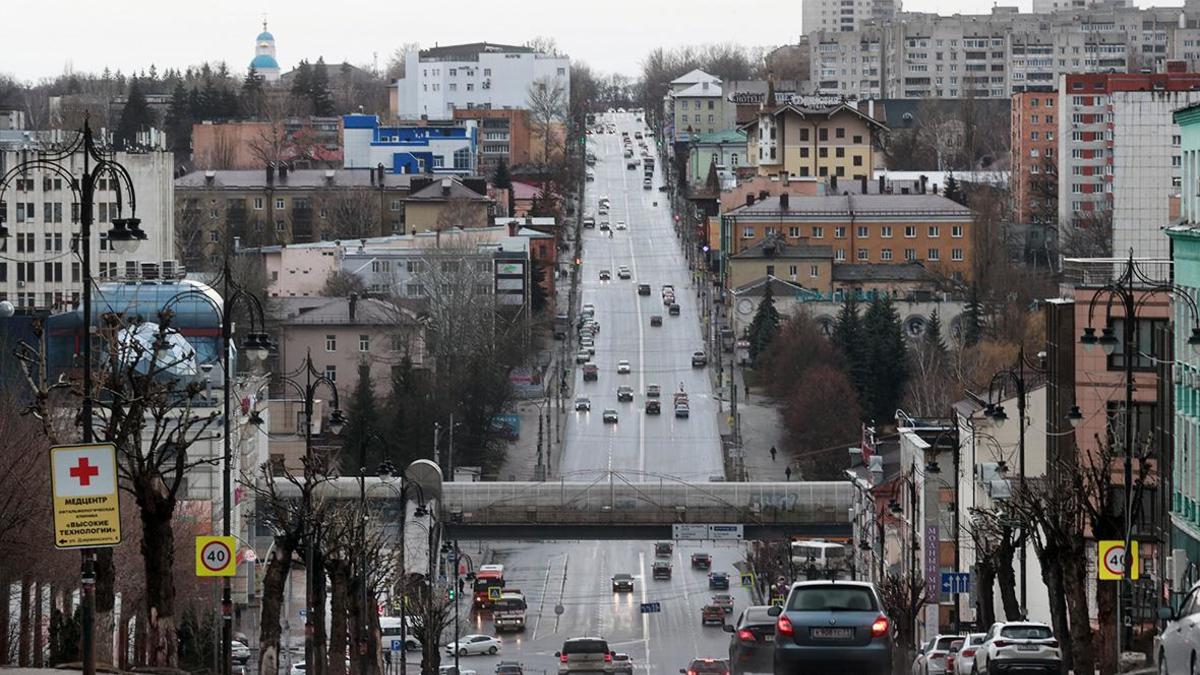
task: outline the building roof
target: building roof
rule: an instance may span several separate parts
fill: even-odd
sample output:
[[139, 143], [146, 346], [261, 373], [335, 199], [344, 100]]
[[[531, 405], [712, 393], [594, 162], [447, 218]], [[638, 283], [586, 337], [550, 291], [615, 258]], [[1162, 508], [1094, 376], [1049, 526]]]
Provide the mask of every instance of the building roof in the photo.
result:
[[[333, 185], [344, 187], [376, 187], [378, 174], [373, 182], [370, 170], [356, 169], [303, 169], [288, 171], [284, 179], [277, 170], [272, 185], [276, 187], [307, 188], [327, 187], [331, 174]], [[264, 188], [268, 186], [266, 169], [251, 170], [196, 170], [175, 179], [175, 188], [199, 188], [210, 187], [230, 189], [247, 189]], [[383, 182], [385, 188], [400, 190], [408, 189], [413, 175], [384, 173]], [[206, 181], [211, 173], [212, 185]]]
[[831, 246], [823, 245], [789, 244], [780, 239], [772, 238], [765, 238], [752, 246], [732, 256], [733, 260], [744, 259], [821, 259], [833, 257], [833, 251]]
[[730, 216], [783, 215], [820, 215], [838, 217], [871, 217], [911, 215], [972, 218], [971, 210], [940, 195], [927, 194], [894, 195], [857, 195], [789, 196], [788, 209], [780, 209], [780, 196], [774, 196], [732, 209], [726, 214]]
[[747, 139], [745, 132], [737, 129], [725, 129], [716, 132], [703, 134], [696, 136], [692, 142], [699, 145], [708, 144], [719, 144], [738, 143], [742, 144], [746, 143]]
[[541, 189], [534, 185], [518, 181], [512, 181], [513, 198], [519, 200], [530, 200], [534, 199], [541, 193]]
[[832, 266], [832, 279], [836, 282], [895, 281], [920, 281], [927, 280], [930, 276], [928, 271], [920, 262], [885, 264], [857, 263], [845, 263]]
[[769, 284], [774, 297], [787, 297], [810, 290], [799, 284], [771, 275], [767, 275], [754, 280], [736, 288], [732, 292], [738, 296], [762, 297]]
[[425, 201], [430, 202], [447, 201], [456, 199], [461, 200], [487, 202], [488, 198], [465, 186], [461, 182], [450, 177], [443, 177], [409, 195], [408, 200], [418, 202]]
[[699, 82], [673, 94], [677, 98], [712, 97], [722, 97], [722, 91], [719, 81], [715, 83], [711, 82]]
[[[789, 113], [795, 114], [804, 119], [817, 118], [831, 119], [835, 116], [844, 112], [860, 118], [868, 124], [882, 130], [887, 130], [887, 125], [863, 112], [854, 106], [842, 102], [832, 105], [824, 106], [802, 105], [787, 103], [777, 107], [769, 113], [773, 116]], [[758, 121], [757, 117], [739, 127], [744, 130], [757, 125]]]
[[670, 85], [694, 84], [702, 82], [711, 82], [720, 83], [720, 79], [699, 69], [693, 69], [693, 70], [671, 81]]
[[307, 297], [300, 298], [278, 298], [281, 324], [288, 326], [319, 325], [392, 325], [404, 321], [414, 321], [415, 316], [410, 308], [374, 298], [358, 298], [354, 300], [354, 319], [350, 318], [351, 298]]
[[480, 53], [536, 53], [533, 48], [526, 46], [506, 45], [486, 42], [481, 42], [442, 46], [420, 50], [419, 54], [421, 59], [430, 58], [444, 59], [459, 58], [465, 60], [476, 59]]
[[250, 65], [250, 66], [259, 71], [273, 69], [277, 71], [280, 67], [276, 59], [268, 54], [260, 54], [255, 56]]

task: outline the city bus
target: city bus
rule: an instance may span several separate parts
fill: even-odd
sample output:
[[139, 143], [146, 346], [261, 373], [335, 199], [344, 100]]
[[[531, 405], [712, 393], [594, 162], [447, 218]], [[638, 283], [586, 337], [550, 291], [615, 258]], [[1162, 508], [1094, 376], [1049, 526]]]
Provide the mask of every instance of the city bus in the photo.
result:
[[491, 595], [495, 592], [491, 589], [504, 589], [504, 570], [503, 565], [482, 565], [476, 574], [473, 586], [473, 607], [477, 609], [489, 609], [492, 604]]

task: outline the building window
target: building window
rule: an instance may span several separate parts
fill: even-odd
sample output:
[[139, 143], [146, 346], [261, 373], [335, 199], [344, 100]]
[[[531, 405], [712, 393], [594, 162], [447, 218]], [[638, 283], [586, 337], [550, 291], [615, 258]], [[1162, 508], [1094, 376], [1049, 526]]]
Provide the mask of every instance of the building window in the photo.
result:
[[818, 141], [828, 141], [828, 128], [819, 128], [818, 131]]
[[927, 252], [927, 260], [932, 261], [940, 261], [940, 250], [936, 248], [930, 248]]
[[275, 201], [275, 209], [281, 210], [285, 208], [285, 202], [283, 198], [277, 198]]
[[916, 261], [916, 254], [915, 249], [907, 248], [905, 251], [905, 261]]
[[846, 228], [843, 226], [836, 226], [834, 232], [834, 237], [837, 239], [842, 239], [846, 237]]
[[775, 265], [766, 265], [765, 270], [766, 276], [775, 276]]
[[742, 237], [745, 239], [750, 239], [754, 238], [755, 234], [755, 229], [752, 227], [746, 227], [743, 229], [743, 233]]
[[823, 238], [824, 235], [822, 226], [814, 226], [812, 229], [812, 238]]
[[325, 352], [336, 352], [336, 335], [329, 334], [325, 338]]
[[869, 250], [861, 248], [857, 250], [857, 260], [865, 262], [869, 260]]
[[828, 148], [824, 147], [818, 148], [818, 158], [828, 158]]
[[891, 226], [881, 226], [881, 238], [893, 238], [893, 230]]
[[282, 232], [286, 231], [286, 224], [284, 220], [280, 219], [275, 222], [277, 232]]
[[860, 238], [868, 238], [869, 234], [869, 228], [866, 226], [857, 226], [856, 231], [856, 236]]
[[331, 382], [336, 384], [337, 378], [337, 371], [335, 365], [326, 365], [324, 369], [324, 376]]
[[963, 238], [963, 225], [953, 225], [952, 228], [952, 238]]
[[892, 249], [888, 248], [881, 249], [880, 259], [883, 261], [888, 261], [892, 260]]
[[790, 226], [788, 229], [788, 236], [791, 238], [798, 238], [800, 235], [800, 228], [797, 226]]
[[952, 261], [963, 261], [964, 258], [963, 249], [959, 248], [952, 248]]
[[835, 147], [835, 157], [840, 158], [845, 158], [845, 147]]
[[359, 352], [370, 352], [370, 335], [359, 335]]
[[845, 139], [845, 129], [841, 127], [835, 128], [835, 138], [841, 139]]
[[938, 238], [940, 235], [940, 227], [935, 225], [930, 225], [928, 228], [928, 236], [931, 238]]
[[905, 226], [905, 238], [915, 238], [917, 235], [917, 230], [916, 226]]
[[264, 206], [264, 199], [260, 197], [253, 198], [253, 206], [254, 210], [263, 210]]
[[215, 229], [210, 232], [210, 242], [215, 243], [219, 243], [221, 239], [220, 231]]
[[855, 154], [852, 159], [853, 166], [863, 166], [863, 156]]
[[[1154, 338], [1155, 332], [1166, 327], [1167, 319], [1148, 319], [1140, 318], [1135, 321], [1134, 330], [1135, 355], [1133, 362], [1133, 370], [1148, 371], [1155, 369], [1155, 360], [1161, 358], [1161, 354], [1156, 351]], [[1110, 322], [1110, 326], [1119, 341], [1113, 354], [1108, 357], [1108, 370], [1122, 370], [1125, 365], [1125, 338], [1124, 334], [1125, 326], [1123, 318], [1112, 318]]]
[[846, 257], [845, 249], [838, 248], [835, 253], [835, 260], [841, 262], [845, 262]]
[[809, 273], [811, 278], [818, 278], [820, 275], [820, 270], [819, 265], [814, 264], [810, 265], [810, 269]]

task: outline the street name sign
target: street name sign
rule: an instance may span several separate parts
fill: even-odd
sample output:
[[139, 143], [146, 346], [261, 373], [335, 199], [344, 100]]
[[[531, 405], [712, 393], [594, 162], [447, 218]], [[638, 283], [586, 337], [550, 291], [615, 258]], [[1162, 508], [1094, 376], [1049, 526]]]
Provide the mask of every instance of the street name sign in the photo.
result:
[[640, 610], [642, 614], [653, 613], [657, 613], [661, 612], [661, 602], [647, 602], [640, 604]]
[[90, 444], [52, 447], [50, 451], [51, 465], [52, 498], [55, 547], [61, 549], [113, 547], [121, 543], [120, 500], [118, 488], [116, 449], [113, 444]]
[[705, 524], [673, 524], [672, 529], [673, 540], [704, 540], [708, 538], [709, 534], [709, 526]]
[[196, 536], [196, 550], [195, 569], [197, 577], [213, 577], [236, 576], [236, 568], [234, 551], [236, 546], [236, 539], [232, 536]]

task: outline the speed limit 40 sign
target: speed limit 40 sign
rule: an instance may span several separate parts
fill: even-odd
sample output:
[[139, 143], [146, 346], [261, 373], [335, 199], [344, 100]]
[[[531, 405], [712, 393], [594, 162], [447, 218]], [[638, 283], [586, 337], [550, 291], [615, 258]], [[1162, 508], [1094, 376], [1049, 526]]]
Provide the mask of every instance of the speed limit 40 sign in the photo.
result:
[[[1125, 556], [1124, 540], [1100, 540], [1098, 544], [1098, 562], [1097, 567], [1099, 580], [1119, 580], [1123, 579]], [[1130, 572], [1130, 579], [1139, 580], [1139, 570], [1138, 541], [1131, 541], [1133, 565]]]
[[236, 575], [236, 568], [234, 551], [236, 546], [235, 538], [231, 536], [197, 536], [196, 541], [196, 575], [200, 577], [231, 576]]

